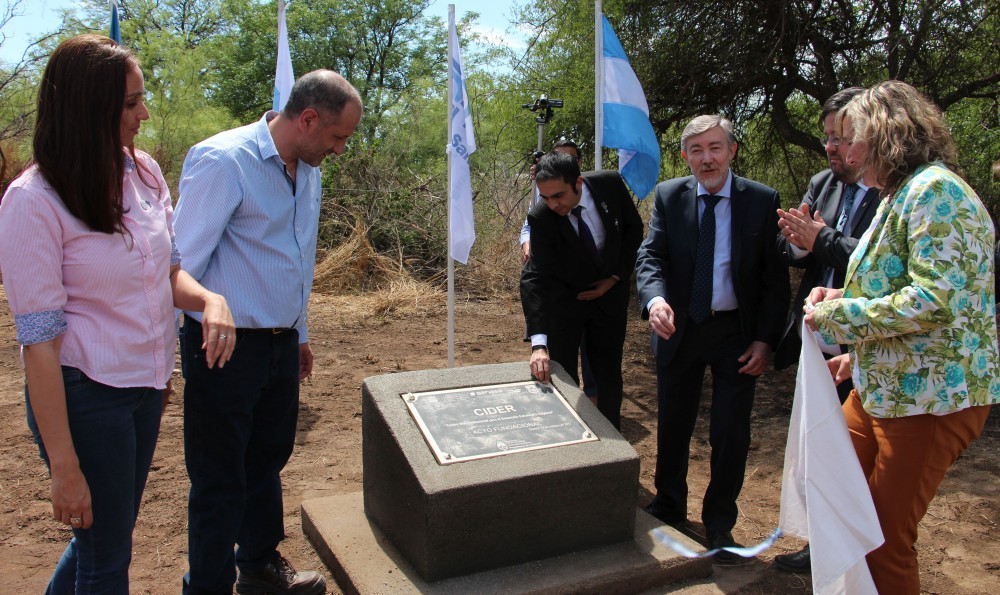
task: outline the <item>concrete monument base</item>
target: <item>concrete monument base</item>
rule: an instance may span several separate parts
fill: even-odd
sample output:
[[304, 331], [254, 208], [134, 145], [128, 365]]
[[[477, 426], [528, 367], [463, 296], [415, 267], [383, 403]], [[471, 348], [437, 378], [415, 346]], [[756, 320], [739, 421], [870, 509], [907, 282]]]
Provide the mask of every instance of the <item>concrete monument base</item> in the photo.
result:
[[[366, 516], [425, 581], [432, 582], [631, 541], [634, 536], [640, 462], [638, 454], [592, 404], [560, 366], [552, 361], [552, 383], [598, 440], [443, 465], [439, 464], [401, 395], [425, 391], [486, 386], [531, 380], [526, 363], [519, 362], [389, 374], [367, 378], [362, 385], [362, 438], [364, 511]], [[518, 413], [515, 407], [485, 389], [485, 403], [467, 406], [470, 419], [487, 410]]]
[[[364, 513], [363, 495], [359, 492], [304, 501], [302, 505], [302, 523], [305, 534], [333, 574], [341, 590], [346, 594], [376, 595], [381, 594], [414, 593], [433, 595], [506, 593], [552, 595], [598, 593], [604, 594], [635, 593], [672, 583], [710, 576], [712, 572], [711, 558], [689, 559], [680, 556], [654, 539], [651, 532], [661, 524], [640, 509], [635, 509], [635, 539], [550, 558], [432, 582], [424, 581]], [[700, 550], [701, 546], [669, 527], [660, 528], [691, 549]]]

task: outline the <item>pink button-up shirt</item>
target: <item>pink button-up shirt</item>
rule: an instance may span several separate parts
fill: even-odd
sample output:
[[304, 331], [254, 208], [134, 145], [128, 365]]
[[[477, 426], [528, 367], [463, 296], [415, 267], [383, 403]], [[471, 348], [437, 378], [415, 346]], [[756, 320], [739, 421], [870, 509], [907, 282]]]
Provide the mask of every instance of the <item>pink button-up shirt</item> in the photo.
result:
[[107, 234], [93, 231], [69, 213], [43, 175], [33, 165], [10, 185], [0, 205], [0, 268], [10, 308], [14, 315], [18, 342], [23, 345], [41, 343], [61, 335], [60, 364], [77, 368], [93, 380], [110, 386], [164, 388], [174, 366], [176, 330], [169, 274], [171, 264], [181, 261], [173, 243], [172, 208], [168, 188], [154, 159], [143, 153], [137, 153], [139, 159], [150, 171], [141, 175], [127, 155], [123, 202], [126, 233]]

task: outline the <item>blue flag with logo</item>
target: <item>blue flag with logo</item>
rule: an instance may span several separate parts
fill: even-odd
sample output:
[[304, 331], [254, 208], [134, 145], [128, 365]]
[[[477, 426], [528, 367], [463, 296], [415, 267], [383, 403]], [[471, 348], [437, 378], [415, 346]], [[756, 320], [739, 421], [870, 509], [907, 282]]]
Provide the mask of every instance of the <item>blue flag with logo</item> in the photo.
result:
[[603, 83], [601, 92], [603, 112], [603, 147], [619, 149], [619, 171], [631, 190], [640, 198], [646, 197], [655, 186], [659, 178], [661, 153], [658, 140], [649, 120], [649, 111], [645, 95], [620, 42], [606, 17], [602, 15], [603, 27]]
[[452, 93], [449, 101], [450, 135], [447, 151], [450, 155], [450, 214], [449, 218], [450, 240], [449, 253], [453, 259], [463, 264], [467, 263], [469, 253], [476, 237], [474, 225], [472, 191], [469, 157], [476, 149], [472, 125], [472, 117], [465, 82], [465, 73], [461, 56], [453, 12], [449, 16], [449, 27], [450, 45], [454, 49], [451, 58], [449, 75], [453, 80]]

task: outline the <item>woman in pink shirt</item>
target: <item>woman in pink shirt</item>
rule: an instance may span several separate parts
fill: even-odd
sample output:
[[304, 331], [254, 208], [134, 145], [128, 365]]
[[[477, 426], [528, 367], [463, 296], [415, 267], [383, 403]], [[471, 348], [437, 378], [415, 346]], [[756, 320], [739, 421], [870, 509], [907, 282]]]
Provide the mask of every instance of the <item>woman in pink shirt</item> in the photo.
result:
[[135, 150], [133, 142], [149, 112], [143, 103], [144, 79], [135, 56], [106, 37], [85, 34], [63, 42], [52, 54], [39, 86], [32, 164], [12, 183], [0, 203], [0, 268], [10, 308], [14, 316], [25, 369], [28, 422], [50, 471], [53, 517], [72, 528], [73, 536], [49, 583], [48, 593], [127, 593], [132, 533], [159, 430], [160, 415], [169, 397], [169, 383], [174, 364], [176, 326], [173, 307], [205, 311], [205, 355], [209, 366], [226, 364], [235, 346], [234, 324], [224, 297], [206, 290], [180, 269], [180, 257], [173, 240], [171, 199], [158, 165], [149, 155]]

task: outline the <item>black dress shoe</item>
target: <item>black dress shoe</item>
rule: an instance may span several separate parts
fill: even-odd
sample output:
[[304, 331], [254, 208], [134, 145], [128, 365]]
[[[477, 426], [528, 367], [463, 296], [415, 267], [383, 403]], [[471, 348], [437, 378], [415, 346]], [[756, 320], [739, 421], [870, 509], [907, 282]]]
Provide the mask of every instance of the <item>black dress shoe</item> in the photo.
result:
[[[723, 532], [709, 532], [708, 537], [708, 547], [710, 550], [724, 547], [741, 547], [735, 541], [729, 531]], [[736, 565], [744, 562], [745, 560], [742, 556], [725, 550], [720, 550], [713, 555], [714, 562], [721, 565]]]
[[795, 573], [811, 573], [811, 563], [810, 548], [808, 543], [804, 548], [797, 552], [775, 556], [774, 561], [774, 565], [778, 570]]
[[687, 523], [686, 515], [680, 515], [668, 511], [655, 499], [641, 509], [648, 514], [661, 521], [662, 523], [673, 526], [680, 524]]

